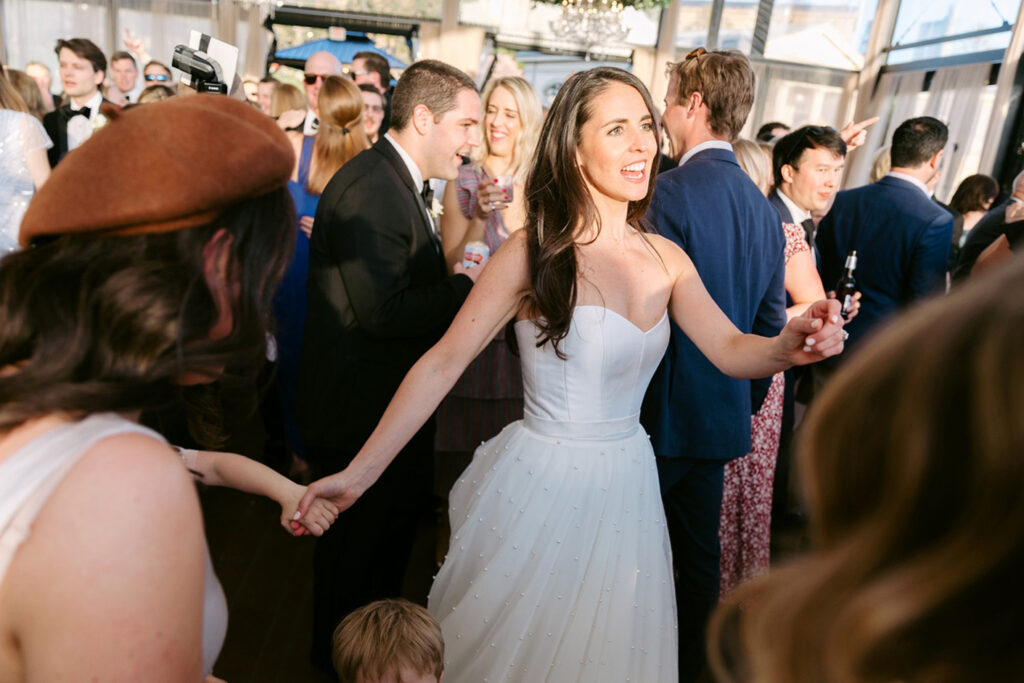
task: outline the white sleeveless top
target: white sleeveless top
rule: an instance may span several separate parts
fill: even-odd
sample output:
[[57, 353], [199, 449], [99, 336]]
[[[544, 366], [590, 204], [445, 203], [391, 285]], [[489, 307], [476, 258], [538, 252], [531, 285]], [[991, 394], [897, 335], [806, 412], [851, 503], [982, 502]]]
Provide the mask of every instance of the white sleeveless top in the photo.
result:
[[[124, 434], [138, 433], [166, 443], [161, 435], [115, 414], [105, 413], [92, 415], [79, 422], [70, 422], [54, 428], [37, 437], [0, 463], [0, 580], [1, 584], [16, 551], [28, 536], [33, 522], [55, 488], [85, 452], [102, 439]], [[210, 672], [223, 644], [227, 626], [227, 605], [222, 589], [214, 573], [208, 550], [204, 544], [205, 566], [203, 625], [203, 660], [205, 673]]]

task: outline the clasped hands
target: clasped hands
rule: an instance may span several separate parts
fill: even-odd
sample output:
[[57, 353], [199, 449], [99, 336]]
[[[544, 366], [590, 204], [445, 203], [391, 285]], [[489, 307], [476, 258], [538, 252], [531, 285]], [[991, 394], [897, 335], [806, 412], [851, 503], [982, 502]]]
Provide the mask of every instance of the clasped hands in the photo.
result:
[[835, 299], [816, 301], [802, 314], [789, 321], [778, 338], [787, 359], [792, 365], [803, 365], [819, 361], [826, 357], [837, 355], [842, 352], [848, 333], [843, 329], [844, 321], [840, 315], [841, 303]]

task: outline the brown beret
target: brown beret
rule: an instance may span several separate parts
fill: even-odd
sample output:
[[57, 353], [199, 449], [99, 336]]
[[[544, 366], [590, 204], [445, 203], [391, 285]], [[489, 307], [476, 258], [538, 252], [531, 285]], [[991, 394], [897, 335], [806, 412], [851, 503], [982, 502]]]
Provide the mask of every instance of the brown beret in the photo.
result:
[[245, 199], [255, 197], [286, 185], [295, 164], [294, 150], [286, 136], [270, 118], [245, 103], [220, 95], [205, 94], [176, 97], [110, 114], [110, 122], [95, 132], [84, 144], [64, 157], [32, 200], [21, 223], [19, 242], [26, 247], [35, 236], [87, 232], [126, 234], [166, 232], [208, 224], [229, 207]]

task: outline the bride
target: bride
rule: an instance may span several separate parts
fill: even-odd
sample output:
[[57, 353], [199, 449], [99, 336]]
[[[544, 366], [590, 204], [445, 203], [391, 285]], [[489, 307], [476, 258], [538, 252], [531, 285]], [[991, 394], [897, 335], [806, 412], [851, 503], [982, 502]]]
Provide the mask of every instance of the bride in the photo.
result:
[[428, 598], [430, 610], [440, 620], [446, 644], [446, 681], [676, 681], [676, 640], [670, 550], [653, 453], [638, 420], [640, 401], [669, 341], [669, 315], [721, 371], [738, 378], [768, 377], [790, 365], [810, 363], [843, 350], [837, 303], [819, 301], [772, 339], [740, 333], [710, 298], [688, 256], [670, 240], [643, 232], [641, 221], [650, 201], [659, 142], [651, 96], [636, 77], [615, 68], [599, 68], [572, 76], [561, 88], [543, 128], [536, 159], [526, 184], [527, 222], [493, 256], [445, 336], [412, 367], [373, 434], [347, 469], [312, 484], [299, 510], [320, 496], [344, 509], [353, 505], [430, 415], [471, 360], [512, 320], [524, 374], [525, 417], [482, 446], [450, 495], [451, 545]]

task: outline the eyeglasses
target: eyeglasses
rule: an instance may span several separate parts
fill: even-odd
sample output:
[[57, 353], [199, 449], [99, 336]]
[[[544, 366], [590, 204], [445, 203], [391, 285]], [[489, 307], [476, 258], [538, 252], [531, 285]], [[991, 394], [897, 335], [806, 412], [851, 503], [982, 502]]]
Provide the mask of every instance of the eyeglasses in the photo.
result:
[[143, 78], [147, 81], [152, 81], [165, 82], [169, 80], [169, 76], [162, 74], [146, 74]]
[[368, 75], [373, 72], [364, 70], [358, 71], [350, 71], [349, 76], [354, 80], [360, 76], [364, 76]]
[[305, 73], [304, 76], [304, 82], [308, 85], [312, 85], [316, 83], [318, 79], [322, 80], [326, 79], [330, 75], [317, 74], [313, 74]]
[[704, 91], [704, 87], [700, 69], [700, 57], [708, 53], [704, 47], [698, 47], [687, 54], [684, 61], [688, 61], [692, 59], [696, 59], [695, 73], [696, 73], [700, 87], [699, 91], [703, 97]]

